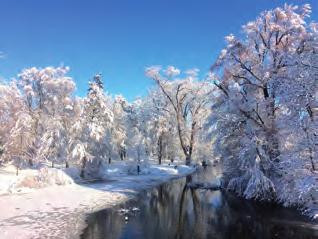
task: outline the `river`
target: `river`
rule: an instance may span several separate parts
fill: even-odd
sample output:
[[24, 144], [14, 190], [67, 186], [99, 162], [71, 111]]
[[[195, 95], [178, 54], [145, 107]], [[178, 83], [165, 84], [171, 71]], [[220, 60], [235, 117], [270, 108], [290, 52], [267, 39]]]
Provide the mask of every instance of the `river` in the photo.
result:
[[311, 239], [318, 238], [318, 225], [302, 215], [294, 209], [288, 209], [277, 205], [261, 203], [241, 199], [230, 193], [219, 191], [214, 191], [199, 189], [192, 189], [185, 187], [187, 181], [191, 180], [195, 182], [212, 182], [218, 173], [214, 167], [199, 171], [188, 178], [177, 179], [140, 193], [138, 197], [114, 208], [103, 210], [89, 215], [87, 219], [88, 225], [81, 237], [83, 239], [152, 239], [189, 238], [244, 239], [260, 238], [265, 239], [280, 238]]

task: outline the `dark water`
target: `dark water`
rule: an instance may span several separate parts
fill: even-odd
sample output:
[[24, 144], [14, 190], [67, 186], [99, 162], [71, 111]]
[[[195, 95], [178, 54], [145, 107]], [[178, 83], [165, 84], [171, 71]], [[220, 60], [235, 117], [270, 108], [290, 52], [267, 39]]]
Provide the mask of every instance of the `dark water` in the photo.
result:
[[[88, 226], [82, 235], [82, 239], [101, 239], [132, 238], [140, 239], [199, 238], [231, 238], [235, 239], [264, 238], [278, 238], [287, 239], [291, 238], [302, 239], [318, 238], [318, 225], [302, 216], [295, 210], [267, 204], [262, 204], [240, 199], [228, 193], [198, 189], [190, 189], [185, 187], [186, 180], [211, 182], [214, 178], [213, 168], [208, 168], [206, 171], [200, 172], [187, 179], [183, 178], [164, 184], [153, 189], [140, 193], [139, 197], [120, 206], [112, 209], [107, 209], [93, 214], [88, 217]], [[118, 210], [122, 208], [131, 209], [128, 213], [120, 213]], [[135, 207], [141, 210], [131, 210]]]

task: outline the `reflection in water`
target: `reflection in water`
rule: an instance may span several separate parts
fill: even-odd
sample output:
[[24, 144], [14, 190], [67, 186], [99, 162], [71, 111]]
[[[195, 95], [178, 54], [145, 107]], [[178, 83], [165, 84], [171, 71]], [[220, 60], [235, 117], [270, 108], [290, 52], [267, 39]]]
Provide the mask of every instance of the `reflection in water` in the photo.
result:
[[[260, 204], [240, 199], [230, 194], [218, 191], [213, 191], [197, 189], [192, 189], [185, 187], [186, 183], [190, 181], [211, 182], [215, 176], [215, 169], [207, 168], [207, 170], [188, 177], [164, 184], [153, 189], [142, 193], [138, 198], [116, 208], [112, 209], [108, 209], [92, 214], [88, 220], [88, 226], [82, 236], [83, 239], [120, 238], [133, 238], [144, 239], [161, 238], [165, 239], [173, 238], [177, 239], [186, 238], [231, 238], [235, 239], [246, 238], [292, 238], [305, 239], [318, 238], [318, 226], [307, 219], [301, 216], [295, 210], [282, 208], [277, 206]], [[124, 208], [132, 208], [137, 206], [141, 211], [131, 211], [126, 215], [119, 214], [117, 209]], [[128, 221], [124, 221], [126, 216], [128, 216]]]

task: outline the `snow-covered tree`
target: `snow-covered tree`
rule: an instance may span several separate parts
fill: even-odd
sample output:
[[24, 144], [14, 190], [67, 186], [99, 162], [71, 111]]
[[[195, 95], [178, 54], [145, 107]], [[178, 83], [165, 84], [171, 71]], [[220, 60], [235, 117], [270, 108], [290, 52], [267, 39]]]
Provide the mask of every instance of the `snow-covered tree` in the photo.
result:
[[72, 79], [66, 75], [69, 70], [67, 67], [47, 67], [42, 69], [32, 68], [23, 70], [19, 77], [18, 84], [20, 88], [31, 118], [33, 123], [31, 126], [34, 140], [33, 143], [36, 154], [33, 158], [43, 161], [49, 160], [54, 166], [54, 162], [65, 162], [68, 157], [65, 147], [69, 142], [67, 130], [73, 115], [73, 100], [72, 95], [75, 89], [75, 84]]
[[182, 154], [183, 154], [178, 142], [179, 142], [175, 118], [173, 116], [173, 110], [168, 102], [166, 98], [162, 93], [160, 89], [156, 88], [151, 90], [147, 96], [143, 98], [143, 105], [141, 114], [145, 123], [144, 124], [145, 129], [144, 132], [144, 137], [147, 139], [148, 151], [151, 157], [156, 157], [160, 165], [165, 158], [172, 161], [180, 155], [182, 158]]
[[127, 156], [132, 159], [139, 164], [147, 161], [149, 157], [148, 144], [147, 139], [145, 136], [145, 128], [146, 130], [145, 124], [146, 122], [142, 113], [143, 103], [142, 99], [138, 99], [133, 102], [125, 105], [125, 110], [127, 114], [126, 120], [127, 134]]
[[17, 121], [20, 115], [21, 110], [25, 107], [23, 100], [19, 91], [15, 83], [13, 82], [9, 84], [1, 83], [0, 81], [0, 161], [10, 160], [10, 155], [6, 154], [8, 158], [1, 157], [5, 151], [4, 147], [10, 140], [10, 131], [14, 128]]
[[206, 81], [199, 81], [197, 78], [198, 69], [186, 70], [184, 78], [176, 78], [181, 73], [180, 70], [172, 66], [167, 67], [162, 74], [161, 67], [154, 66], [146, 69], [146, 76], [154, 80], [154, 81], [166, 99], [172, 111], [171, 112], [175, 120], [180, 145], [185, 157], [186, 164], [189, 165], [191, 162], [192, 155], [196, 144], [198, 131], [202, 128], [205, 117], [207, 116], [209, 100], [209, 96], [211, 91], [211, 84]]
[[111, 131], [111, 143], [113, 146], [120, 159], [120, 160], [124, 160], [126, 157], [126, 131], [127, 131], [125, 123], [126, 111], [125, 113], [124, 107], [127, 103], [127, 102], [123, 96], [119, 95], [117, 95], [114, 100], [112, 104], [113, 120]]
[[232, 35], [226, 37], [227, 45], [213, 66], [211, 76], [216, 89], [212, 95], [214, 99], [213, 113], [210, 119], [213, 126], [215, 143], [214, 153], [223, 159], [225, 180], [228, 188], [248, 198], [272, 199], [280, 187], [275, 187], [275, 181], [281, 181], [287, 171], [291, 172], [297, 168], [301, 170], [306, 162], [310, 162], [311, 170], [315, 170], [315, 135], [317, 131], [317, 126], [312, 119], [317, 106], [315, 97], [317, 90], [317, 68], [315, 64], [315, 53], [317, 49], [317, 28], [315, 23], [307, 24], [306, 20], [312, 10], [308, 4], [301, 7], [286, 5], [284, 7], [264, 12], [254, 21], [248, 23], [243, 28], [246, 38], [241, 40]]
[[20, 168], [25, 165], [30, 164], [35, 156], [33, 145], [33, 129], [32, 127], [33, 123], [27, 108], [19, 91], [14, 81], [10, 85], [0, 85], [0, 120], [1, 124], [0, 129], [0, 142], [2, 151], [0, 156], [2, 160], [6, 162], [10, 161], [13, 162], [17, 169], [17, 175]]
[[76, 127], [75, 132], [79, 132], [73, 146], [73, 155], [78, 157], [78, 161], [80, 162], [82, 170], [81, 176], [84, 176], [84, 171], [88, 163], [90, 163], [91, 168], [95, 172], [99, 170], [101, 164], [106, 158], [111, 156], [112, 148], [110, 137], [111, 131], [111, 125], [113, 121], [113, 114], [111, 110], [111, 99], [104, 92], [101, 74], [97, 74], [89, 84], [88, 94], [84, 99], [82, 103], [82, 107], [81, 119]]

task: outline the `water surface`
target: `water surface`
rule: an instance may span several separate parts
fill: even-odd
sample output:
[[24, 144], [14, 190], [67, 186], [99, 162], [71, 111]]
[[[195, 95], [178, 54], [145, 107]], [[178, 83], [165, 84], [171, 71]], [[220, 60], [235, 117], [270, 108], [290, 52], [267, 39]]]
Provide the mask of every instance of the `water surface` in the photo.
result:
[[[277, 238], [313, 239], [318, 237], [318, 225], [307, 218], [300, 215], [295, 209], [288, 209], [275, 205], [258, 203], [240, 199], [229, 193], [198, 189], [192, 189], [185, 187], [187, 180], [190, 181], [210, 182], [214, 180], [216, 173], [214, 168], [208, 168], [204, 171], [198, 172], [191, 177], [174, 180], [147, 191], [141, 192], [137, 198], [117, 207], [100, 211], [93, 214], [88, 217], [88, 226], [82, 235], [82, 239], [115, 239], [119, 238], [124, 239], [143, 239], [196, 238], [237, 239], [264, 238], [268, 239]], [[128, 209], [129, 212], [120, 211], [120, 209]]]

